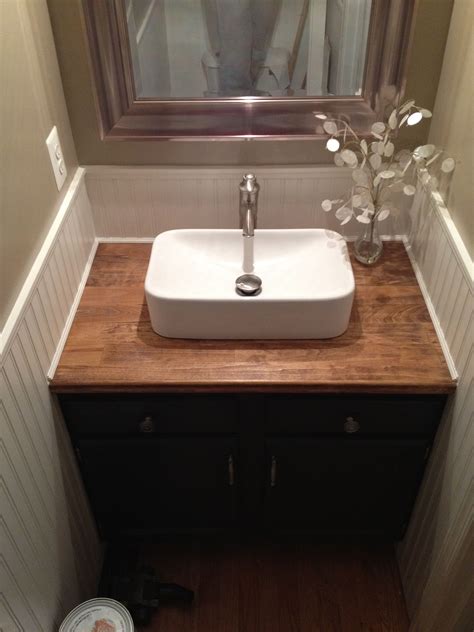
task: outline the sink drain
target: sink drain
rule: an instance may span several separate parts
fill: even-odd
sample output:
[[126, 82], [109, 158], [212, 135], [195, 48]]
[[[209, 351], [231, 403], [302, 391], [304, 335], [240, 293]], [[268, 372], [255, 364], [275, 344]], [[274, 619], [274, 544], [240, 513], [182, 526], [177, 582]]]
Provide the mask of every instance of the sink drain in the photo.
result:
[[246, 296], [256, 296], [261, 292], [262, 288], [262, 280], [258, 276], [251, 274], [245, 274], [238, 277], [235, 282], [236, 291], [239, 295]]

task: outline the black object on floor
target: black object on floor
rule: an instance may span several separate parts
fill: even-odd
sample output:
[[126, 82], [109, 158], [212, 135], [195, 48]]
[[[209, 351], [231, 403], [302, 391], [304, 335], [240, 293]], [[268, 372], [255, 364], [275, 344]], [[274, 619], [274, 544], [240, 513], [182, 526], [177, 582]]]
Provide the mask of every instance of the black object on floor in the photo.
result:
[[122, 603], [130, 612], [134, 622], [138, 626], [145, 626], [149, 624], [154, 611], [164, 604], [175, 603], [190, 604], [194, 598], [194, 592], [182, 586], [172, 583], [163, 583], [155, 576], [155, 570], [151, 567], [137, 567], [138, 555], [136, 550], [119, 547], [111, 547], [108, 551], [99, 589], [100, 596], [114, 599]]

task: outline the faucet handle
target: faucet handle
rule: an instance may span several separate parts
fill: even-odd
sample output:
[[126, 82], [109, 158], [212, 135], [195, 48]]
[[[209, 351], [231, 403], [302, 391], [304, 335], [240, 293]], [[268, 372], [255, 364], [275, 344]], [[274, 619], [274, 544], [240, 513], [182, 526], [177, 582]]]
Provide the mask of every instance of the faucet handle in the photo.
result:
[[247, 173], [249, 174], [244, 174], [243, 178], [240, 184], [241, 191], [249, 193], [257, 193], [260, 187], [258, 183], [255, 175], [251, 173]]

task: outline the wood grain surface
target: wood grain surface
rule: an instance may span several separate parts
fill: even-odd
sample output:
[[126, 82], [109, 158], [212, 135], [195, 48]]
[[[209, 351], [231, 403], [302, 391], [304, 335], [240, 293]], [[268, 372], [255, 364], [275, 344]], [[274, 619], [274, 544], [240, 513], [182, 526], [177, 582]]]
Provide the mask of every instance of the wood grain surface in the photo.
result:
[[[392, 543], [380, 541], [341, 540], [327, 541], [306, 536], [276, 537], [228, 535], [224, 537], [164, 537], [157, 541], [142, 544], [136, 554], [140, 566], [153, 566], [160, 581], [177, 583], [195, 591], [195, 600], [191, 606], [164, 604], [154, 615], [150, 626], [138, 629], [153, 632], [407, 632], [409, 623]], [[118, 545], [117, 554], [123, 557], [125, 550]]]
[[398, 242], [385, 242], [383, 259], [370, 269], [353, 260], [356, 290], [349, 328], [342, 336], [327, 340], [280, 341], [238, 340], [225, 341], [169, 339], [157, 335], [151, 328], [144, 292], [144, 282], [152, 244], [100, 244], [98, 251], [72, 327], [51, 386], [55, 392], [94, 391], [238, 391], [402, 393], [450, 393], [456, 386], [451, 378], [436, 334], [403, 244]]

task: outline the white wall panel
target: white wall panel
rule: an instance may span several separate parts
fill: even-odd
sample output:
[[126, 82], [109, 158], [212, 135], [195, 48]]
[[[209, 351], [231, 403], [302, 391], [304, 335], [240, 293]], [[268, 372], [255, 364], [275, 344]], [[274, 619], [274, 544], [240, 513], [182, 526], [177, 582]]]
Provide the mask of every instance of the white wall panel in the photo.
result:
[[69, 609], [95, 592], [101, 561], [101, 552], [94, 524], [63, 423], [50, 396], [47, 375], [71, 317], [95, 249], [95, 235], [90, 204], [85, 187], [83, 170], [79, 169], [1, 335], [0, 399], [0, 582], [1, 586], [0, 627], [1, 631], [49, 632], [56, 629]]
[[473, 511], [473, 448], [474, 444], [473, 405], [474, 390], [473, 385], [474, 366], [473, 357], [473, 271], [472, 262], [452, 222], [438, 192], [420, 186], [412, 209], [411, 230], [408, 239], [412, 258], [433, 306], [459, 378], [457, 391], [447, 406], [407, 534], [399, 550], [400, 568], [408, 606], [412, 619], [412, 630], [422, 632], [463, 632], [471, 629], [474, 622], [474, 606], [472, 576], [474, 564], [472, 545]]
[[[362, 227], [354, 220], [342, 228], [332, 212], [326, 214], [321, 208], [322, 199], [339, 199], [349, 190], [352, 182], [350, 170], [333, 167], [278, 167], [266, 168], [245, 166], [236, 168], [157, 168], [88, 167], [86, 181], [98, 238], [134, 239], [151, 238], [166, 230], [182, 228], [237, 228], [239, 220], [239, 184], [244, 172], [254, 171], [261, 186], [259, 199], [258, 228], [326, 228], [335, 230], [348, 237], [358, 235]], [[397, 221], [389, 218], [380, 224], [381, 233], [389, 236], [406, 234], [406, 214], [402, 213]]]

